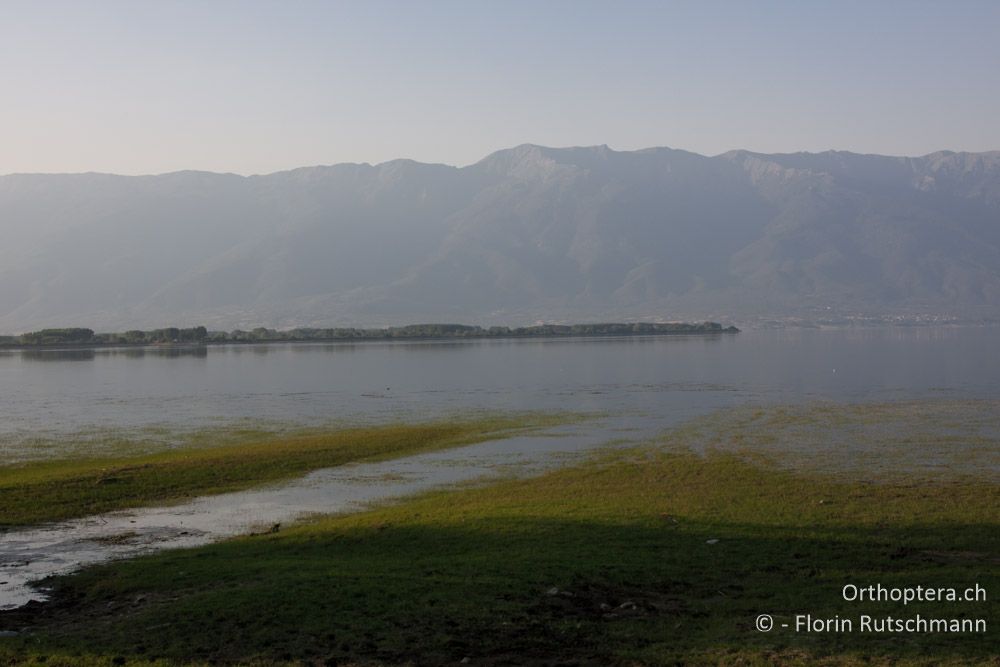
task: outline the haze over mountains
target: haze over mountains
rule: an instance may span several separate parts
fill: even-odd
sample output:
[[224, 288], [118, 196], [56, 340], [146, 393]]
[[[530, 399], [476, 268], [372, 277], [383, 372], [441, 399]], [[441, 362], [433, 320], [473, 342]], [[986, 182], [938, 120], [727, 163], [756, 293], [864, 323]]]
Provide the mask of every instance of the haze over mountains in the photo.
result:
[[133, 177], [98, 174], [1, 176], [0, 184], [0, 332], [16, 333], [45, 326], [87, 326], [101, 331], [201, 324], [214, 328], [332, 325], [373, 326], [433, 321], [518, 325], [538, 321], [574, 321], [710, 319], [738, 322], [759, 318], [924, 315], [996, 318], [1000, 313], [1000, 153], [936, 153], [912, 159], [836, 152], [769, 155], [735, 151], [712, 157], [663, 148], [621, 153], [602, 147], [557, 149], [523, 144], [462, 168], [400, 160], [377, 165], [342, 164], [247, 177], [199, 172]]

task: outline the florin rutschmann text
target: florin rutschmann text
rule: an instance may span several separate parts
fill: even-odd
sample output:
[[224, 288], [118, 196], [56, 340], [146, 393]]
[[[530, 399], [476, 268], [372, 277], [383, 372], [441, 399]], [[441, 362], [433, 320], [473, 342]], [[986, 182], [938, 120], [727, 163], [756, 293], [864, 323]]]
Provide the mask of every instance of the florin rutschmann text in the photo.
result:
[[[973, 617], [964, 612], [952, 618], [946, 615], [931, 616], [919, 614], [908, 615], [872, 614], [819, 616], [808, 613], [793, 614], [787, 621], [777, 620], [769, 614], [758, 614], [755, 625], [760, 632], [770, 632], [773, 628], [789, 629], [797, 633], [860, 633], [864, 634], [905, 633], [921, 634], [930, 633], [968, 633], [981, 634], [987, 631], [987, 619]], [[906, 605], [916, 603], [981, 603], [987, 600], [986, 590], [978, 583], [965, 587], [887, 587], [877, 583], [864, 585], [848, 584], [841, 589], [842, 599], [847, 602], [869, 603], [887, 603]]]

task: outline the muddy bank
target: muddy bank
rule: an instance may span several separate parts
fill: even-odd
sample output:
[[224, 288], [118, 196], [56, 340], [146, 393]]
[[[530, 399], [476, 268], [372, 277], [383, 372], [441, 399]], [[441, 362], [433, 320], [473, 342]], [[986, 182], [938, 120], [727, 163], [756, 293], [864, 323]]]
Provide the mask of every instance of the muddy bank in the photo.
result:
[[443, 486], [532, 473], [573, 459], [580, 453], [624, 436], [636, 437], [637, 433], [619, 421], [610, 423], [560, 426], [539, 434], [489, 441], [463, 448], [374, 463], [358, 464], [319, 470], [288, 484], [201, 498], [179, 505], [118, 512], [3, 533], [0, 542], [0, 610], [14, 609], [46, 598], [44, 589], [32, 586], [32, 582], [112, 559], [129, 558], [164, 549], [192, 547], [238, 535], [277, 530], [284, 524], [312, 515], [357, 511], [376, 503]]

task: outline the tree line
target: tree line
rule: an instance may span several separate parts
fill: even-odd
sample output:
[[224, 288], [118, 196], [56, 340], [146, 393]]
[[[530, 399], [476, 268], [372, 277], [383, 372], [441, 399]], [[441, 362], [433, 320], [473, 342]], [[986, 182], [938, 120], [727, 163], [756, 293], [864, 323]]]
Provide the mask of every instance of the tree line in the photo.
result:
[[170, 327], [146, 331], [134, 330], [118, 333], [98, 333], [86, 328], [50, 328], [14, 336], [0, 336], [0, 346], [106, 345], [206, 344], [262, 342], [337, 341], [448, 338], [466, 339], [477, 338], [555, 337], [566, 336], [613, 336], [724, 333], [739, 332], [735, 327], [723, 328], [721, 324], [713, 322], [693, 323], [640, 323], [546, 324], [523, 327], [491, 326], [485, 327], [456, 324], [421, 324], [373, 329], [345, 327], [335, 328], [299, 328], [281, 330], [259, 327], [251, 330], [209, 331], [203, 326], [184, 328]]
[[25, 346], [66, 345], [111, 345], [134, 344], [201, 343], [208, 341], [209, 333], [203, 325], [189, 328], [170, 327], [146, 331], [134, 330], [118, 333], [96, 333], [90, 328], [52, 328], [26, 333], [19, 336], [8, 336], [0, 338], [0, 344]]

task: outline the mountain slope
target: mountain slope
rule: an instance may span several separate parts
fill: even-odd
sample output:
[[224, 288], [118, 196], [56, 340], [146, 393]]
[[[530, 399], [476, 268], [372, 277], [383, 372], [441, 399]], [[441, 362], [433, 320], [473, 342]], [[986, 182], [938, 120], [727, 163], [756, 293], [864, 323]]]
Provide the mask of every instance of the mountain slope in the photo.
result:
[[591, 320], [618, 317], [771, 317], [817, 312], [1000, 314], [1000, 153], [937, 153], [914, 159], [845, 153], [767, 155], [736, 151], [713, 157], [662, 148], [623, 153], [600, 147], [557, 149], [526, 145], [498, 152], [464, 169], [399, 160], [374, 166], [346, 164], [249, 177], [191, 171], [135, 178], [100, 174], [0, 176], [0, 330], [15, 332], [63, 323], [103, 329], [199, 323], [215, 326], [342, 324], [375, 325], [440, 319], [517, 324], [537, 319]]

